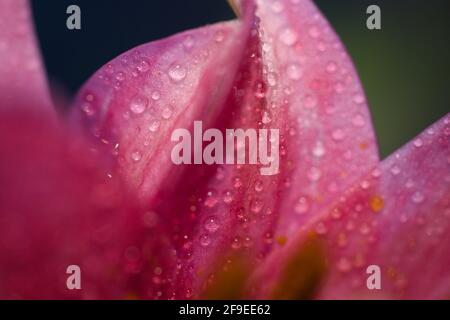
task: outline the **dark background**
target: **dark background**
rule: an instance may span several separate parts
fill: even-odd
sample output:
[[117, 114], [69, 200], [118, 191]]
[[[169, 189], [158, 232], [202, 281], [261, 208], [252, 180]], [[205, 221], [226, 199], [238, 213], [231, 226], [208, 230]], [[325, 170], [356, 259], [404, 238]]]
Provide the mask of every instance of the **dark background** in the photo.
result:
[[[449, 100], [450, 57], [449, 53], [450, 7], [448, 0], [385, 0], [376, 1], [356, 0], [315, 0], [317, 4], [339, 34], [354, 60], [369, 100], [382, 156], [386, 156], [405, 143], [429, 125], [450, 111]], [[73, 95], [82, 84], [103, 64], [135, 46], [188, 29], [223, 20], [231, 19], [235, 16], [225, 0], [57, 0], [33, 0], [32, 4], [40, 42], [50, 80], [66, 89], [69, 96]], [[366, 8], [372, 4], [380, 5], [382, 12], [382, 31], [369, 31], [366, 27]], [[66, 8], [72, 4], [80, 5], [82, 13], [82, 30], [72, 32], [66, 28]]]

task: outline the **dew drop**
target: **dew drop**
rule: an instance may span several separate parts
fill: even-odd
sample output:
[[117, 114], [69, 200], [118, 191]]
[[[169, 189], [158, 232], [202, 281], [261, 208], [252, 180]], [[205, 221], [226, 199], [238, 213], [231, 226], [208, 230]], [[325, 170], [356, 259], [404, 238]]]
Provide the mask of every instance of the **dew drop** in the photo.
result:
[[140, 151], [133, 151], [131, 154], [131, 159], [136, 162], [138, 162], [142, 159], [142, 155]]
[[357, 127], [364, 127], [365, 125], [365, 120], [363, 116], [364, 115], [358, 114], [352, 118], [352, 124]]
[[136, 96], [132, 98], [131, 102], [129, 107], [132, 112], [136, 114], [140, 114], [144, 112], [146, 110], [148, 103], [148, 99], [145, 97], [140, 95], [136, 95]]
[[421, 138], [417, 138], [413, 143], [415, 147], [419, 148], [423, 146], [423, 140]]
[[209, 236], [205, 234], [205, 235], [200, 236], [200, 242], [201, 246], [206, 247], [210, 245], [211, 241], [210, 237]]
[[250, 209], [253, 213], [257, 213], [261, 212], [261, 211], [263, 207], [263, 202], [259, 200], [252, 200], [252, 201], [250, 205]]
[[255, 97], [261, 99], [265, 97], [267, 89], [265, 84], [262, 82], [257, 82], [255, 85]]
[[337, 66], [335, 62], [331, 61], [327, 64], [326, 69], [326, 70], [328, 73], [332, 73], [336, 72], [337, 68]]
[[362, 235], [367, 235], [369, 234], [371, 230], [369, 225], [367, 224], [363, 224], [360, 228], [359, 230]]
[[338, 81], [335, 85], [335, 92], [339, 94], [343, 92], [345, 89], [345, 85], [340, 81]]
[[365, 97], [361, 94], [356, 94], [353, 98], [354, 103], [359, 104], [363, 104], [365, 101]]
[[276, 1], [272, 3], [271, 8], [274, 13], [281, 13], [283, 11], [284, 7], [283, 3], [280, 1]]
[[254, 188], [256, 192], [262, 192], [264, 188], [263, 182], [261, 180], [257, 180], [255, 183]]
[[334, 208], [331, 213], [332, 218], [337, 220], [341, 218], [342, 216], [342, 211], [338, 208]]
[[149, 71], [150, 67], [149, 63], [144, 59], [140, 61], [137, 67], [137, 70], [142, 73], [144, 73], [148, 71]]
[[175, 64], [171, 66], [168, 73], [170, 78], [175, 82], [180, 82], [182, 81], [186, 78], [187, 74], [187, 69], [179, 64]]
[[221, 43], [225, 39], [225, 35], [223, 31], [222, 30], [218, 30], [214, 35], [214, 39], [217, 43]]
[[269, 85], [269, 86], [273, 87], [277, 85], [277, 80], [278, 82], [277, 75], [275, 73], [271, 72], [267, 75], [267, 81]]
[[125, 72], [119, 72], [115, 75], [115, 79], [118, 81], [124, 81], [126, 77], [124, 73]]
[[310, 95], [307, 95], [304, 100], [305, 106], [305, 107], [309, 109], [313, 108], [317, 106], [317, 99], [314, 97]]
[[381, 175], [381, 170], [378, 168], [374, 168], [376, 169], [372, 170], [371, 175], [375, 178], [379, 178]]
[[325, 148], [322, 143], [322, 142], [318, 141], [312, 151], [312, 153], [315, 157], [320, 158], [324, 156], [326, 152]]
[[219, 200], [211, 193], [209, 191], [207, 199], [205, 200], [204, 205], [207, 207], [212, 208], [216, 206]]
[[312, 167], [308, 172], [308, 177], [310, 181], [318, 181], [321, 177], [321, 173], [320, 169], [316, 168], [317, 167]]
[[219, 228], [220, 227], [215, 218], [214, 217], [210, 217], [208, 218], [207, 218], [204, 224], [204, 228], [209, 232], [212, 233], [216, 232]]
[[393, 175], [398, 175], [401, 171], [401, 170], [398, 166], [394, 165], [390, 170]]
[[262, 123], [265, 124], [269, 124], [272, 120], [269, 113], [266, 111], [264, 111], [262, 119]]
[[236, 189], [240, 188], [242, 186], [242, 182], [240, 178], [239, 177], [235, 177], [237, 178], [234, 178], [233, 183], [233, 187]]
[[288, 46], [291, 46], [297, 42], [298, 37], [296, 32], [290, 28], [286, 28], [282, 30], [280, 34], [280, 38], [283, 43]]
[[286, 69], [288, 76], [291, 80], [296, 80], [294, 81], [301, 79], [303, 75], [303, 73], [299, 64], [295, 63], [292, 63], [288, 65]]
[[227, 204], [231, 203], [232, 202], [234, 198], [231, 192], [230, 191], [226, 191], [223, 196], [223, 202]]
[[81, 107], [82, 111], [88, 116], [92, 116], [95, 115], [95, 110], [92, 105], [91, 103], [83, 103]]
[[154, 91], [151, 96], [152, 99], [156, 101], [160, 99], [161, 97], [161, 93], [160, 95], [159, 91]]
[[328, 231], [327, 228], [324, 223], [321, 222], [317, 224], [315, 228], [316, 233], [320, 235], [325, 235], [327, 232]]
[[308, 33], [311, 38], [318, 38], [320, 35], [320, 31], [318, 27], [314, 26], [309, 29]]
[[414, 193], [411, 199], [412, 199], [413, 202], [418, 204], [423, 202], [425, 198], [423, 194], [420, 192], [418, 191]]
[[345, 138], [345, 134], [343, 130], [341, 129], [337, 129], [332, 132], [332, 136], [333, 140], [338, 141], [340, 141], [344, 139]]
[[346, 258], [344, 257], [338, 260], [337, 267], [339, 271], [345, 273], [345, 272], [349, 272], [351, 269], [351, 264], [349, 260]]
[[307, 196], [301, 196], [297, 201], [295, 207], [295, 212], [299, 214], [303, 214], [309, 211], [310, 207], [310, 202]]
[[240, 248], [241, 248], [241, 239], [239, 237], [235, 237], [232, 241], [231, 247], [236, 250]]
[[154, 120], [150, 123], [149, 127], [148, 127], [151, 132], [157, 132], [160, 127], [160, 122], [158, 120]]
[[171, 118], [173, 114], [173, 107], [169, 105], [170, 106], [166, 106], [162, 111], [161, 115], [165, 120], [166, 118], [166, 120]]
[[360, 184], [361, 188], [365, 190], [367, 190], [370, 186], [370, 182], [366, 180], [363, 180]]
[[186, 50], [188, 50], [192, 49], [195, 44], [195, 42], [194, 38], [190, 35], [186, 37], [183, 42], [183, 45]]

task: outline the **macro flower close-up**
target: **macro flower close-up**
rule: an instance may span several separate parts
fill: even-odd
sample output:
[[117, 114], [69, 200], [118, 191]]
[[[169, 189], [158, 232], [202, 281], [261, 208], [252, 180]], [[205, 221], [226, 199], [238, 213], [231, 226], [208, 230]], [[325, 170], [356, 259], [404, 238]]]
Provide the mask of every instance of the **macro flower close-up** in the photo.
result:
[[312, 0], [229, 0], [237, 18], [186, 31], [132, 48], [106, 63], [83, 84], [72, 100], [47, 78], [30, 4], [27, 0], [0, 0], [0, 299], [206, 299], [265, 299], [450, 299], [450, 113], [446, 115], [382, 160], [367, 97], [344, 43]]

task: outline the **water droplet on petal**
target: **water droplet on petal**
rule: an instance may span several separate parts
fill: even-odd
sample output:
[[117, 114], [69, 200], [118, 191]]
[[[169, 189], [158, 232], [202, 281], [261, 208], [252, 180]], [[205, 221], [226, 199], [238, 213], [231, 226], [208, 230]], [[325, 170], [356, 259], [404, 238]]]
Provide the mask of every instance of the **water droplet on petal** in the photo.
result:
[[415, 147], [420, 148], [422, 145], [423, 147], [423, 140], [420, 138], [418, 138], [413, 142]]
[[175, 82], [179, 82], [183, 81], [186, 77], [187, 75], [187, 71], [185, 67], [179, 64], [175, 64], [171, 66], [168, 73], [170, 78]]
[[160, 122], [158, 120], [154, 120], [150, 123], [149, 127], [148, 127], [151, 132], [155, 132], [158, 131], [158, 130], [160, 126]]
[[284, 7], [283, 3], [280, 1], [276, 1], [272, 3], [271, 8], [274, 13], [281, 13], [283, 11]]
[[232, 241], [231, 247], [236, 250], [240, 248], [241, 248], [241, 239], [239, 237], [235, 237]]
[[375, 168], [374, 171], [373, 169], [371, 175], [375, 178], [379, 178], [381, 175], [381, 170], [379, 168]]
[[215, 41], [219, 43], [224, 41], [223, 40], [225, 39], [225, 35], [223, 31], [222, 30], [218, 30], [214, 35], [214, 37]]
[[132, 112], [136, 114], [140, 114], [144, 112], [146, 110], [148, 103], [149, 102], [147, 98], [141, 95], [136, 95], [136, 96], [132, 98], [131, 102], [129, 107]]
[[241, 187], [242, 186], [242, 182], [240, 178], [239, 177], [235, 177], [237, 178], [234, 178], [233, 183], [233, 187], [237, 189]]
[[126, 77], [124, 72], [118, 72], [115, 77], [117, 81], [124, 81]]
[[183, 42], [183, 46], [184, 46], [186, 50], [190, 50], [194, 46], [195, 42], [194, 38], [190, 35], [186, 37]]
[[327, 228], [324, 223], [321, 222], [317, 224], [315, 228], [316, 233], [320, 235], [325, 235], [327, 232], [328, 231]]
[[271, 72], [267, 75], [267, 81], [269, 85], [269, 86], [273, 87], [277, 85], [277, 75], [275, 73]]
[[327, 65], [326, 67], [326, 71], [329, 73], [333, 73], [337, 70], [337, 66], [335, 62], [334, 61], [330, 61]]
[[208, 232], [212, 233], [216, 232], [219, 228], [220, 227], [215, 218], [213, 217], [208, 217], [205, 222], [204, 227]]
[[263, 182], [261, 180], [257, 180], [255, 183], [254, 188], [256, 192], [260, 192], [263, 191], [264, 187]]
[[363, 180], [360, 184], [361, 188], [365, 190], [367, 190], [370, 186], [370, 182], [366, 180]]
[[231, 203], [232, 202], [234, 198], [231, 192], [230, 191], [226, 191], [224, 194], [223, 198], [223, 202], [227, 204]]
[[332, 132], [332, 138], [336, 141], [340, 141], [344, 139], [345, 138], [345, 134], [343, 130], [341, 129], [337, 129]]
[[250, 210], [254, 213], [258, 213], [262, 210], [263, 206], [263, 202], [259, 200], [253, 200], [250, 205]]
[[148, 62], [144, 59], [140, 61], [137, 67], [137, 70], [142, 73], [143, 73], [147, 72], [150, 68], [150, 66]]
[[286, 28], [282, 30], [280, 34], [280, 38], [283, 43], [288, 46], [291, 46], [296, 43], [298, 38], [297, 34], [293, 29], [289, 28]]
[[319, 158], [324, 156], [326, 152], [324, 145], [319, 140], [319, 143], [318, 141], [312, 151], [312, 153], [315, 157]]
[[170, 119], [173, 113], [173, 107], [169, 105], [170, 106], [166, 106], [162, 111], [161, 115], [165, 120]]
[[289, 64], [286, 69], [288, 76], [291, 80], [298, 80], [302, 78], [303, 74], [303, 73], [299, 64], [295, 63], [291, 63], [293, 64]]
[[95, 110], [91, 103], [83, 103], [81, 106], [82, 111], [88, 116], [92, 116], [95, 115]]
[[264, 111], [262, 119], [262, 123], [265, 124], [269, 124], [272, 120], [269, 113], [266, 111]]
[[267, 89], [266, 86], [263, 82], [257, 82], [255, 86], [255, 97], [261, 99], [265, 97]]
[[138, 162], [142, 159], [142, 155], [140, 151], [133, 151], [131, 154], [131, 159], [136, 162]]
[[365, 101], [365, 97], [361, 94], [357, 94], [353, 97], [353, 101], [357, 104], [363, 104]]
[[156, 101], [160, 99], [161, 97], [160, 93], [158, 92], [160, 91], [154, 91], [152, 94], [151, 98]]
[[209, 236], [205, 234], [205, 235], [200, 236], [200, 242], [201, 246], [206, 247], [210, 245], [211, 241]]
[[311, 38], [318, 38], [320, 35], [320, 31], [318, 27], [314, 26], [309, 29], [308, 33]]
[[352, 122], [354, 126], [359, 127], [364, 127], [365, 125], [365, 120], [363, 115], [359, 114], [357, 114], [352, 118]]
[[423, 194], [420, 192], [418, 191], [414, 193], [411, 199], [412, 199], [413, 202], [418, 204], [419, 203], [423, 202], [425, 198]]
[[398, 175], [401, 171], [401, 169], [396, 165], [394, 165], [390, 170], [393, 175]]
[[314, 97], [310, 95], [307, 95], [304, 100], [305, 106], [306, 108], [310, 109], [316, 107], [317, 103], [317, 99]]
[[318, 181], [321, 177], [321, 173], [320, 169], [316, 168], [317, 167], [312, 167], [308, 172], [308, 177], [310, 181]]
[[338, 260], [337, 267], [339, 271], [345, 273], [350, 271], [352, 266], [351, 267], [351, 262], [346, 258], [344, 257]]
[[307, 196], [301, 196], [298, 200], [295, 206], [295, 211], [299, 214], [303, 214], [309, 211], [310, 207], [310, 202]]

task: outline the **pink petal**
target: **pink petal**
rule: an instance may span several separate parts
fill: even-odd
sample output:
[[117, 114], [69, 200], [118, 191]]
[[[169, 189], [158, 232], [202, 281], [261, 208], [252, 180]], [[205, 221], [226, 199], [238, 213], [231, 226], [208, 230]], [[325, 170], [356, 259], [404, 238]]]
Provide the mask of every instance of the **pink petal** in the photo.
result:
[[342, 43], [329, 24], [312, 2], [308, 0], [288, 1], [271, 1], [259, 0], [257, 13], [261, 20], [262, 37], [261, 42], [267, 82], [277, 80], [267, 95], [268, 103], [276, 107], [269, 110], [276, 125], [284, 129], [285, 142], [283, 146], [286, 154], [283, 158], [286, 190], [277, 209], [281, 212], [276, 233], [277, 237], [289, 237], [297, 231], [299, 227], [324, 208], [341, 192], [349, 187], [378, 162], [378, 151], [365, 96], [352, 63]]
[[[135, 230], [134, 226], [140, 217], [136, 215], [139, 211], [134, 206], [135, 200], [125, 192], [118, 177], [110, 175], [107, 163], [82, 140], [45, 122], [21, 115], [16, 117], [4, 116], [0, 118], [0, 142], [2, 149], [0, 160], [0, 298], [4, 299], [95, 298], [122, 298], [134, 292], [133, 278], [140, 262], [139, 257], [130, 256], [129, 252], [133, 252]], [[78, 265], [81, 269], [82, 290], [67, 290], [66, 281], [69, 276], [65, 271], [69, 265]]]
[[1, 95], [0, 107], [0, 111], [11, 110], [19, 111], [23, 109], [27, 111], [31, 110], [53, 115], [52, 105], [47, 86], [46, 79], [35, 37], [31, 14], [27, 0], [6, 0], [0, 2], [0, 97]]
[[[144, 292], [145, 297], [178, 298], [199, 297], [221, 266], [220, 261], [227, 260], [237, 252], [249, 254], [252, 263], [261, 261], [270, 250], [276, 238], [280, 242], [332, 200], [337, 192], [346, 188], [377, 161], [376, 149], [365, 102], [355, 73], [337, 38], [312, 5], [304, 2], [299, 3], [310, 15], [301, 15], [298, 8], [289, 2], [282, 2], [287, 11], [298, 12], [300, 23], [279, 15], [271, 16], [267, 2], [260, 2], [261, 23], [254, 23], [249, 11], [245, 14], [243, 28], [223, 24], [197, 30], [138, 48], [105, 66], [81, 91], [78, 107], [82, 112], [77, 115], [118, 159], [119, 171], [158, 222], [152, 235], [144, 233], [142, 247], [155, 249], [147, 270], [159, 270], [156, 284]], [[281, 165], [279, 175], [261, 176], [261, 166], [242, 165], [234, 166], [174, 166], [170, 158], [170, 135], [175, 128], [192, 128], [194, 120], [202, 120], [204, 128], [219, 128], [222, 132], [227, 128], [254, 128], [281, 129]], [[291, 26], [297, 40], [303, 39], [304, 52], [286, 37], [286, 33], [277, 26]], [[312, 24], [311, 15], [318, 30], [327, 36], [318, 38], [303, 34]], [[336, 71], [327, 72], [330, 59], [336, 62]], [[269, 37], [274, 36], [273, 41], [257, 36], [260, 32]]]
[[[254, 279], [266, 279], [260, 288], [253, 288], [257, 296], [267, 297], [287, 277], [286, 268], [291, 260], [299, 255], [313, 233], [319, 244], [314, 257], [319, 260], [322, 251], [327, 270], [315, 284], [314, 289], [318, 291], [317, 297], [326, 299], [365, 298], [448, 299], [450, 280], [449, 258], [450, 230], [450, 116], [448, 115], [385, 161], [346, 193], [341, 196], [337, 202], [301, 228], [294, 242], [285, 248], [273, 254], [257, 274]], [[366, 267], [373, 265], [381, 267], [381, 290], [369, 290], [365, 283], [370, 275], [366, 273]], [[305, 288], [293, 285], [288, 293], [288, 298], [295, 298]], [[299, 274], [308, 269], [308, 264], [318, 262], [312, 259], [296, 266]]]

